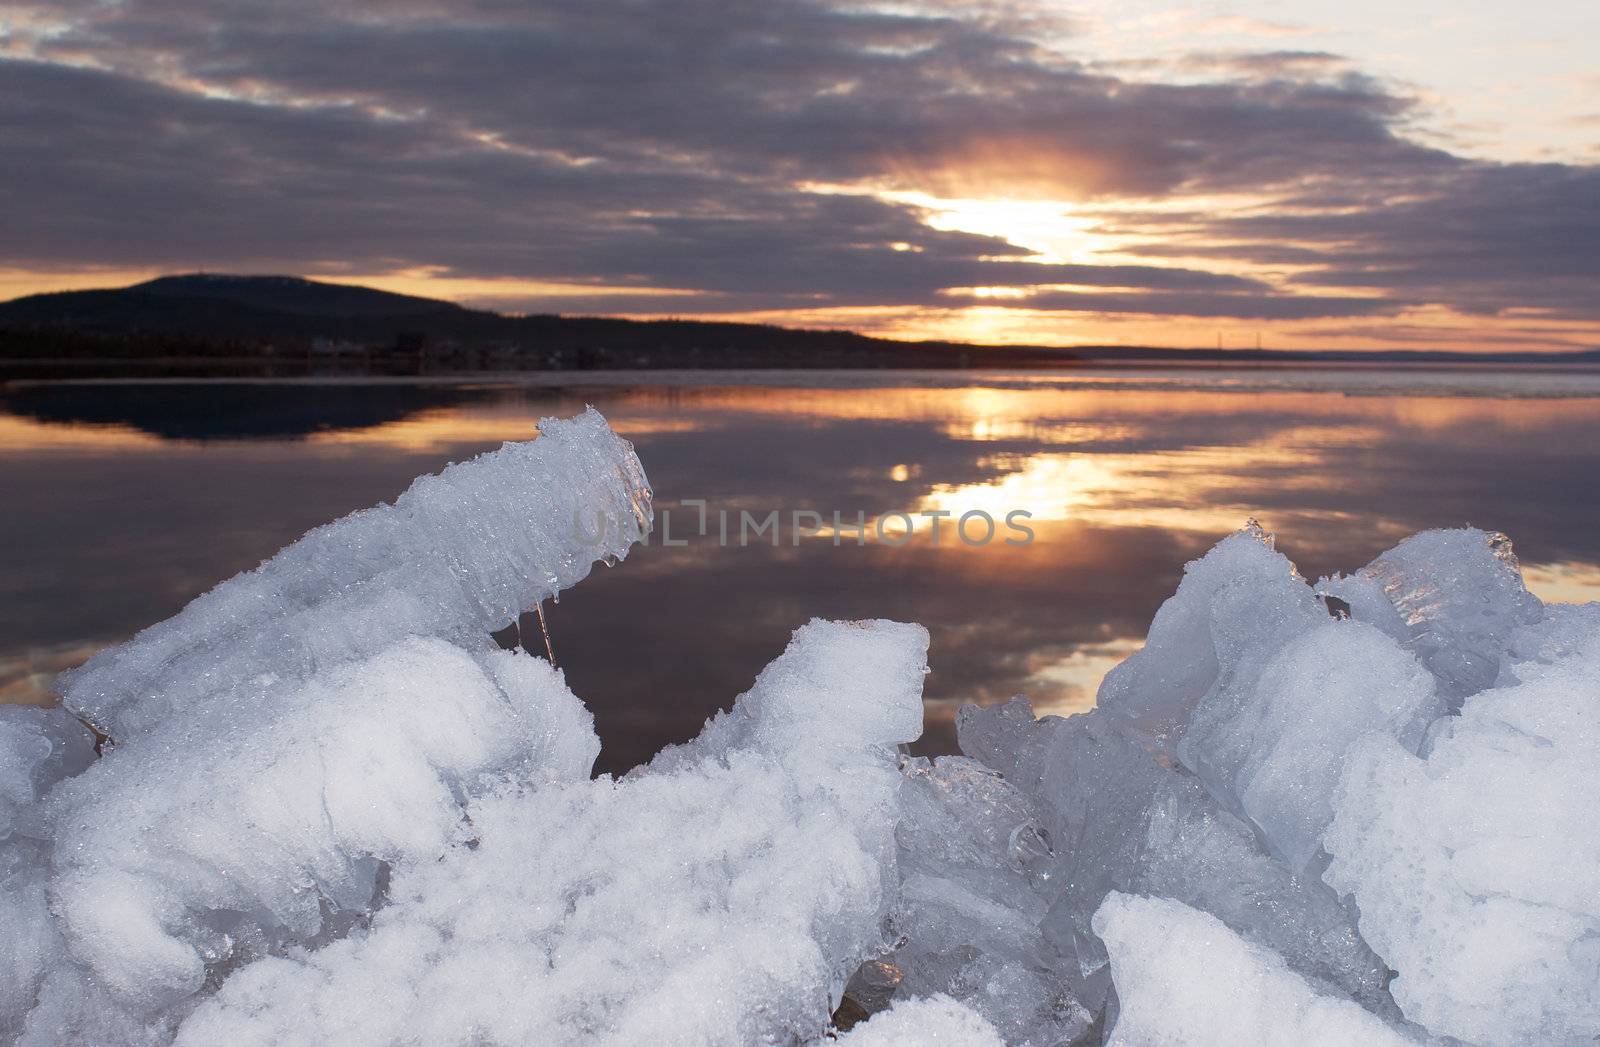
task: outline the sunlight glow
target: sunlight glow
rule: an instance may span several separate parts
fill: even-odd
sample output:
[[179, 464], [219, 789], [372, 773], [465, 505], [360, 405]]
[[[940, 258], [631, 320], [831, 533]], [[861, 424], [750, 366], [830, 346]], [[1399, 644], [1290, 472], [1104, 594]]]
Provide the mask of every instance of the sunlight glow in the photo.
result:
[[1115, 248], [1114, 240], [1093, 233], [1098, 220], [1075, 214], [1075, 203], [1062, 200], [987, 198], [944, 198], [922, 191], [880, 189], [868, 186], [819, 183], [803, 183], [796, 187], [807, 192], [834, 195], [870, 195], [886, 201], [911, 206], [924, 211], [924, 223], [935, 230], [962, 232], [1001, 239], [1032, 252], [1031, 261], [1052, 263], [1089, 262], [1097, 253]]

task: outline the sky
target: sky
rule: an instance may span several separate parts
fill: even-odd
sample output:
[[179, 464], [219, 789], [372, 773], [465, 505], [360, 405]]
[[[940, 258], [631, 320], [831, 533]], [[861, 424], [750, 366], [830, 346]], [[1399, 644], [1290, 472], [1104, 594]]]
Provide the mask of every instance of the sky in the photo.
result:
[[1186, 5], [1144, 0], [906, 0], [866, 3], [813, 0], [16, 0], [0, 8], [0, 296], [124, 283], [180, 270], [294, 273], [440, 297], [504, 311], [718, 318], [859, 329], [884, 336], [1002, 342], [1354, 348], [1552, 349], [1600, 345], [1600, 4], [1547, 0], [1518, 3], [1287, 0]]

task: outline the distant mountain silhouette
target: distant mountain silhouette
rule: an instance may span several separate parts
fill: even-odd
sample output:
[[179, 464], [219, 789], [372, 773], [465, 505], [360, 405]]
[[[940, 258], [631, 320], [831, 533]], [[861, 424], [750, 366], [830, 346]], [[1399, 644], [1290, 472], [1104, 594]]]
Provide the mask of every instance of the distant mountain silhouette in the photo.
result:
[[458, 317], [470, 311], [450, 302], [357, 286], [320, 282], [292, 276], [241, 276], [221, 274], [190, 274], [162, 277], [128, 288], [128, 292], [171, 299], [227, 302], [251, 308], [317, 317], [424, 316]]
[[418, 356], [471, 369], [492, 366], [538, 368], [673, 367], [861, 367], [1033, 366], [1074, 361], [1071, 351], [1038, 347], [978, 347], [942, 342], [911, 343], [873, 338], [846, 331], [804, 330], [752, 324], [684, 321], [635, 321], [598, 317], [508, 316], [426, 298], [284, 276], [188, 275], [165, 277], [122, 289], [38, 294], [0, 303], [0, 359], [194, 357], [320, 355], [363, 352], [391, 361], [398, 356]]
[[32, 295], [0, 304], [0, 327], [66, 329], [105, 332], [181, 332], [193, 335], [252, 340], [289, 337], [393, 334], [395, 326], [478, 333], [505, 324], [508, 318], [466, 309], [454, 303], [362, 287], [325, 283], [289, 276], [249, 276], [190, 274], [164, 277], [121, 289], [63, 292]]
[[1565, 353], [1465, 353], [1401, 350], [1311, 351], [1002, 346], [886, 340], [845, 331], [795, 329], [753, 324], [667, 320], [639, 321], [598, 317], [509, 316], [422, 297], [288, 276], [205, 274], [170, 275], [122, 289], [37, 294], [0, 303], [0, 362], [73, 361], [78, 375], [94, 360], [98, 373], [114, 373], [111, 361], [149, 373], [242, 373], [267, 368], [274, 374], [339, 367], [389, 373], [602, 368], [1045, 367], [1088, 362], [1216, 363], [1429, 362], [1600, 364], [1600, 350]]

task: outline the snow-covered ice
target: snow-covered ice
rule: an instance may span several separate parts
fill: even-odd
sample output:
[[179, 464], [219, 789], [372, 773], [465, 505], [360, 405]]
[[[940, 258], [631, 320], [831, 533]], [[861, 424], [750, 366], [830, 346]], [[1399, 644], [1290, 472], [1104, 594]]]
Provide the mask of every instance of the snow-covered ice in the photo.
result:
[[[54, 791], [47, 806], [56, 830], [51, 893], [68, 946], [106, 989], [140, 1013], [151, 1013], [198, 993], [212, 971], [295, 944], [315, 944], [348, 915], [369, 912], [385, 865], [436, 858], [462, 822], [462, 802], [509, 773], [525, 779], [586, 779], [599, 748], [588, 713], [544, 661], [498, 651], [476, 657], [437, 639], [412, 639], [306, 684], [247, 718], [210, 711], [107, 754], [94, 768]], [[238, 697], [240, 705], [262, 700], [247, 690]]]
[[1460, 715], [1440, 722], [1428, 752], [1421, 758], [1383, 736], [1365, 736], [1351, 752], [1326, 846], [1333, 856], [1326, 878], [1360, 906], [1362, 932], [1399, 973], [1391, 989], [1405, 1013], [1438, 1034], [1492, 1044], [1591, 1044], [1600, 1032], [1600, 783], [1600, 614], [1591, 614], [1587, 640], [1551, 663], [1525, 662], [1508, 667], [1515, 682], [1468, 697]]
[[1190, 564], [1140, 651], [1108, 675], [1092, 712], [1036, 719], [1025, 697], [957, 716], [962, 755], [914, 759], [900, 747], [920, 735], [928, 635], [916, 624], [811, 621], [727, 712], [623, 778], [591, 777], [600, 743], [585, 705], [543, 659], [497, 650], [487, 634], [625, 552], [650, 526], [649, 490], [634, 452], [594, 412], [541, 424], [541, 436], [421, 479], [395, 501], [322, 528], [66, 677], [63, 709], [0, 709], [0, 1044], [808, 1044], [1056, 1047], [1098, 1044], [1593, 1044], [1600, 1025], [1600, 605], [1547, 607], [1527, 592], [1506, 538], [1468, 529], [1417, 534], [1355, 572], [1308, 582], [1253, 524]]
[[[1384, 1035], [1451, 1037], [1474, 1044], [1589, 1044], [1600, 1032], [1600, 831], [1593, 769], [1600, 757], [1600, 605], [1546, 607], [1527, 592], [1505, 537], [1469, 529], [1418, 534], [1358, 572], [1308, 583], [1253, 525], [1190, 564], [1177, 594], [1159, 610], [1144, 649], [1107, 676], [1094, 712], [1035, 720], [1025, 701], [963, 711], [958, 720], [962, 750], [998, 771], [1030, 800], [1054, 851], [1038, 891], [1051, 903], [1041, 927], [1058, 950], [1075, 961], [1065, 972], [1078, 998], [1092, 1009], [1138, 990], [1142, 1016], [1112, 1029], [1116, 1042], [1196, 1042], [1200, 1029], [1162, 1024], [1213, 971], [1171, 963], [1134, 989], [1102, 934], [1119, 891], [1183, 904], [1304, 983], [1304, 991], [1376, 1018]], [[1261, 983], [1215, 1042], [1300, 1042], [1292, 998]], [[1226, 969], [1217, 932], [1204, 948]]]
[[595, 561], [621, 558], [650, 526], [649, 489], [636, 455], [593, 408], [573, 419], [543, 419], [538, 440], [513, 444], [418, 479], [392, 503], [364, 510], [310, 532], [255, 569], [236, 576], [193, 601], [182, 612], [63, 675], [65, 705], [120, 743], [248, 681], [283, 690], [409, 636], [434, 636], [471, 645], [585, 577]]
[[1004, 1047], [1005, 1041], [978, 1013], [947, 996], [937, 995], [900, 1001], [838, 1037], [834, 1042], [844, 1047]]
[[[27, 1042], [163, 1042], [201, 995], [261, 957], [318, 946], [360, 928], [383, 898], [389, 873], [409, 860], [434, 861], [460, 830], [467, 804], [502, 781], [587, 780], [598, 747], [590, 715], [547, 663], [498, 651], [487, 633], [586, 574], [594, 560], [620, 558], [650, 524], [649, 490], [633, 451], [592, 411], [571, 420], [542, 422], [540, 436], [420, 479], [397, 500], [316, 530], [258, 568], [222, 584], [173, 617], [67, 675], [64, 710], [6, 710], [0, 722], [0, 808], [10, 833], [0, 832], [10, 942], [4, 955], [4, 1031]], [[91, 765], [94, 736], [68, 710], [111, 737]]]
[[1119, 995], [1119, 1012], [1107, 1044], [1116, 1047], [1399, 1047], [1417, 1042], [1351, 1002], [1320, 994], [1271, 950], [1243, 938], [1214, 916], [1168, 899], [1111, 893], [1095, 914], [1094, 929], [1106, 942]]
[[820, 1036], [847, 975], [883, 945], [881, 928], [894, 882], [895, 745], [918, 734], [927, 637], [917, 625], [818, 622], [805, 626], [748, 693], [695, 740], [624, 778], [549, 784], [510, 783], [472, 805], [459, 837], [440, 857], [399, 867], [370, 931], [312, 952], [261, 961], [239, 972], [189, 1018], [178, 1035], [179, 1044], [558, 1044], [713, 1044], [786, 1043]]

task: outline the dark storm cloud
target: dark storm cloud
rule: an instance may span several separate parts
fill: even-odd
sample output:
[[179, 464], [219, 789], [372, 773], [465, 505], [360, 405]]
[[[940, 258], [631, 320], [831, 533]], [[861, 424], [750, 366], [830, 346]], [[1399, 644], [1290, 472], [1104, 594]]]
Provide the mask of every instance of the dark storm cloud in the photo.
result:
[[[834, 180], [979, 167], [950, 177], [1031, 176], [1079, 193], [1169, 190], [1199, 177], [1214, 186], [1250, 184], [1319, 165], [1351, 170], [1364, 152], [1381, 151], [1389, 163], [1431, 164], [1438, 155], [1395, 140], [1386, 123], [1406, 105], [1361, 77], [1307, 84], [1218, 84], [1176, 87], [1126, 82], [1087, 71], [987, 23], [952, 17], [869, 14], [801, 0], [603, 2], [453, 5], [448, 12], [404, 5], [362, 19], [360, 9], [206, 7], [120, 5], [82, 30], [53, 40], [52, 50], [110, 55], [120, 68], [148, 69], [172, 61], [208, 83], [303, 98], [356, 101], [494, 130], [510, 143], [614, 160], [637, 159], [692, 165], [714, 160], [717, 173]], [[1261, 157], [1297, 154], [1292, 170], [1262, 172]]]
[[[1190, 301], [1195, 315], [1357, 315], [1353, 298], [1317, 295], [1297, 312], [1257, 282], [1190, 269], [1035, 265], [1001, 239], [930, 230], [916, 208], [863, 195], [805, 193], [797, 185], [862, 183], [956, 195], [1008, 192], [1103, 200], [1171, 193], [1255, 192], [1348, 194], [1352, 185], [1407, 187], [1472, 176], [1477, 167], [1396, 136], [1411, 103], [1321, 53], [1211, 56], [1215, 74], [1205, 83], [1156, 83], [1110, 76], [1032, 43], [1039, 13], [1025, 5], [926, 4], [920, 14], [889, 14], [803, 0], [587, 0], [265, 4], [154, 0], [116, 4], [30, 5], [14, 31], [0, 62], [1, 262], [25, 268], [85, 264], [346, 271], [435, 266], [455, 276], [503, 276], [702, 292], [670, 303], [685, 310], [949, 304], [949, 287], [1065, 284], [1149, 291], [1148, 312], [1168, 312]], [[1401, 272], [1407, 240], [1376, 225], [1367, 257], [1317, 256], [1334, 271]], [[1424, 300], [1451, 289], [1373, 278], [1369, 286]], [[1270, 215], [1236, 233], [1254, 252], [1268, 249]], [[1087, 299], [1054, 295], [1031, 303], [1081, 309]], [[1502, 226], [1505, 236], [1528, 236], [1536, 221]]]

